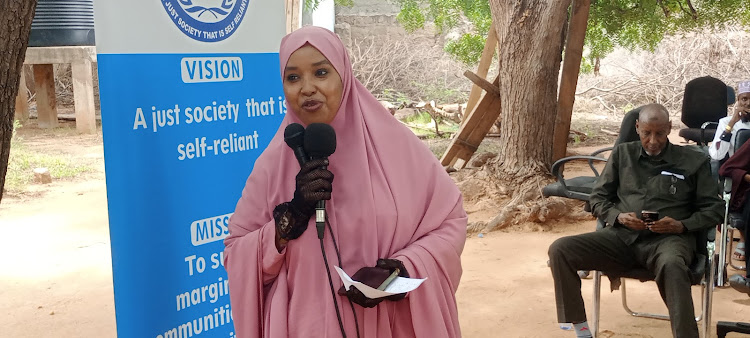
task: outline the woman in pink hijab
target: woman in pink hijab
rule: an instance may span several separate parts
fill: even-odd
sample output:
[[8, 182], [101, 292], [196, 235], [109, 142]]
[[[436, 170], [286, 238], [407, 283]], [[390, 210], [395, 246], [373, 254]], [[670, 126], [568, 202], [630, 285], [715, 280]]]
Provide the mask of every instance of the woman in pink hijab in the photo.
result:
[[[346, 49], [334, 33], [318, 27], [305, 27], [285, 36], [280, 46], [280, 63], [288, 112], [274, 138], [255, 164], [229, 225], [230, 234], [225, 240], [225, 264], [229, 278], [233, 320], [238, 337], [340, 337], [342, 325], [347, 337], [460, 337], [455, 295], [462, 271], [460, 257], [464, 244], [467, 219], [460, 192], [429, 149], [381, 105], [354, 76]], [[399, 267], [413, 278], [428, 278], [421, 286], [404, 297], [370, 300], [353, 288], [345, 294], [332, 295], [311, 209], [315, 199], [326, 199], [330, 230], [326, 230], [324, 244], [329, 266], [340, 266], [331, 236], [337, 240], [342, 269], [350, 275], [365, 267]], [[337, 149], [327, 160], [310, 161], [300, 167], [292, 151], [283, 141], [283, 130], [291, 123], [328, 123], [336, 131]], [[338, 290], [343, 283], [331, 267], [334, 288]], [[340, 326], [334, 298], [340, 311]]]

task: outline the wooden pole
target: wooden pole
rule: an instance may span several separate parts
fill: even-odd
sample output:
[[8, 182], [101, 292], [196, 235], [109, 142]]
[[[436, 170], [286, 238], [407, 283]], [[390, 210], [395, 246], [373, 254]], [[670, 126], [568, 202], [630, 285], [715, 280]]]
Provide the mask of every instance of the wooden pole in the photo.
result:
[[87, 60], [72, 62], [72, 75], [74, 102], [76, 123], [76, 127], [79, 132], [86, 133], [96, 133], [96, 126], [95, 105], [93, 87], [93, 78], [91, 62]]
[[287, 35], [300, 27], [301, 0], [286, 0], [286, 9]]
[[28, 118], [29, 114], [28, 105], [28, 95], [26, 82], [25, 77], [25, 67], [21, 67], [21, 74], [19, 84], [18, 93], [16, 97], [15, 110], [15, 119], [25, 123]]
[[[482, 53], [476, 75], [484, 79], [486, 79], [492, 59], [497, 50], [497, 45], [498, 41], [494, 24], [492, 22], [488, 35], [484, 49]], [[467, 103], [466, 112], [472, 111], [478, 102], [483, 89], [476, 85], [473, 85]]]
[[33, 68], [35, 83], [38, 121], [39, 128], [56, 128], [58, 124], [57, 116], [56, 99], [53, 64], [35, 64]]
[[573, 106], [575, 99], [575, 94], [582, 56], [584, 40], [586, 32], [591, 0], [573, 0], [572, 5], [572, 14], [568, 28], [558, 101], [558, 105], [553, 140], [553, 162], [566, 156], [567, 145], [570, 128]]

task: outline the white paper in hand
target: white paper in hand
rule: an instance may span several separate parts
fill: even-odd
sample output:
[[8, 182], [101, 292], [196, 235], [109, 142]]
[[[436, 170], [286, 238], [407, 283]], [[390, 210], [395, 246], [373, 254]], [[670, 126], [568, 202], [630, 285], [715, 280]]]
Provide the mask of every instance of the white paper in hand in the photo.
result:
[[342, 269], [335, 265], [335, 268], [339, 275], [343, 283], [346, 290], [348, 290], [353, 285], [367, 297], [371, 299], [375, 299], [412, 291], [421, 285], [426, 279], [419, 279], [399, 277], [395, 278], [386, 288], [385, 291], [378, 290], [360, 282], [352, 280], [350, 276], [345, 273]]

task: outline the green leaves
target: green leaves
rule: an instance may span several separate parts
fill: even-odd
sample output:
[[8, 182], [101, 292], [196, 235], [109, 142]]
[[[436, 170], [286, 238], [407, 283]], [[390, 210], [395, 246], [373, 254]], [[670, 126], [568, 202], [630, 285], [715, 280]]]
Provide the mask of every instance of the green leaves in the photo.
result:
[[445, 30], [453, 27], [457, 24], [462, 13], [460, 5], [461, 6], [464, 2], [460, 0], [428, 0], [429, 2], [428, 10], [429, 16], [436, 25], [436, 26], [441, 34]]
[[[653, 50], [666, 35], [702, 31], [720, 28], [726, 25], [750, 25], [750, 4], [745, 0], [591, 0], [589, 22], [585, 44], [589, 59], [600, 58], [613, 51], [617, 45], [633, 50]], [[398, 18], [407, 30], [415, 30], [423, 27], [426, 20], [432, 21], [441, 32], [454, 27], [463, 20], [468, 20], [472, 26], [472, 31], [447, 44], [446, 49], [459, 60], [468, 64], [476, 64], [484, 44], [484, 40], [492, 22], [488, 0], [399, 0], [402, 8]]]
[[470, 65], [478, 63], [482, 53], [485, 43], [486, 37], [478, 34], [470, 34], [465, 34], [459, 38], [448, 42], [445, 48], [446, 51], [459, 61], [465, 64]]
[[397, 17], [397, 19], [404, 27], [407, 31], [412, 32], [423, 27], [425, 22], [425, 17], [423, 13], [417, 0], [401, 0], [401, 10]]
[[[316, 10], [321, 0], [301, 0], [303, 1], [305, 10], [310, 11]], [[354, 5], [354, 0], [334, 0], [334, 4], [338, 6], [343, 6], [350, 7]]]

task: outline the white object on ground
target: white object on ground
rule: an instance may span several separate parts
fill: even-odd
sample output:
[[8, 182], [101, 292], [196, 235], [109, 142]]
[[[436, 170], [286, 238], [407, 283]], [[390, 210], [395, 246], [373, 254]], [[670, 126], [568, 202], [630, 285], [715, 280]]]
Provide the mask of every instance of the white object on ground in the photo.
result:
[[33, 170], [34, 174], [34, 178], [35, 182], [43, 184], [48, 184], [52, 182], [51, 174], [47, 168], [36, 168]]

